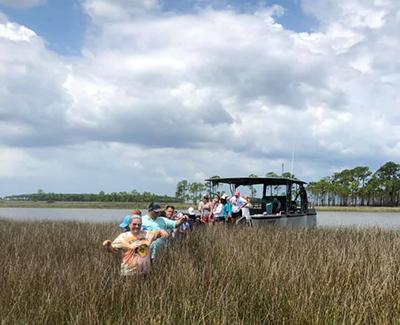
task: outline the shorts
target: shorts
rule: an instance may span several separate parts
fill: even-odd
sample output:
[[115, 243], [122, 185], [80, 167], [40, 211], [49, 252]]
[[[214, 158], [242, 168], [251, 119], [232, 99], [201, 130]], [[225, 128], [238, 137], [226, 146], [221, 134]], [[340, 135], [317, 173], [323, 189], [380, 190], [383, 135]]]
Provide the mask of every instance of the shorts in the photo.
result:
[[241, 217], [242, 216], [242, 212], [240, 209], [240, 211], [233, 213], [232, 211], [232, 218], [236, 219]]
[[227, 220], [223, 217], [215, 217], [214, 220], [215, 222], [219, 223], [223, 222], [224, 224], [226, 221]]

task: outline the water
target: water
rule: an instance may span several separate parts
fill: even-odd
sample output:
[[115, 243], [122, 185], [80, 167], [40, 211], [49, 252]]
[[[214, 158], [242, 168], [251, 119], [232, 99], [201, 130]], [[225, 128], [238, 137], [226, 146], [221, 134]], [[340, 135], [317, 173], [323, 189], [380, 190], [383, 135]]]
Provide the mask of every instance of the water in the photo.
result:
[[[0, 208], [0, 218], [6, 218], [14, 220], [73, 220], [91, 222], [112, 222], [119, 223], [125, 215], [132, 211], [129, 209], [72, 209], [50, 208]], [[390, 229], [400, 229], [400, 213], [352, 212], [333, 212], [323, 211], [318, 213], [316, 220], [317, 226], [322, 227], [335, 227], [339, 226], [350, 227], [378, 227]]]
[[0, 218], [6, 218], [14, 220], [54, 220], [58, 221], [65, 220], [73, 220], [91, 222], [117, 222], [122, 220], [125, 215], [129, 214], [133, 210], [129, 209], [84, 209], [50, 208], [0, 208]]
[[317, 226], [324, 226], [335, 227], [339, 226], [348, 227], [377, 227], [389, 229], [400, 229], [400, 213], [382, 212], [333, 212], [326, 211], [322, 212], [318, 212], [317, 217]]

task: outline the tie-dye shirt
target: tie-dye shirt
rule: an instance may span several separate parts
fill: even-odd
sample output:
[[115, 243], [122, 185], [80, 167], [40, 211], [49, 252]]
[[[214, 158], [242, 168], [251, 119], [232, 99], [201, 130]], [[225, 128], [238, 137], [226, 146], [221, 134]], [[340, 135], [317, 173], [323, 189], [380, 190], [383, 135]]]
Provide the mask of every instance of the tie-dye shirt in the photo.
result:
[[141, 231], [138, 235], [134, 235], [130, 231], [122, 233], [112, 242], [111, 246], [116, 249], [122, 249], [121, 275], [130, 275], [148, 272], [151, 264], [150, 259], [150, 245], [159, 235], [159, 231]]

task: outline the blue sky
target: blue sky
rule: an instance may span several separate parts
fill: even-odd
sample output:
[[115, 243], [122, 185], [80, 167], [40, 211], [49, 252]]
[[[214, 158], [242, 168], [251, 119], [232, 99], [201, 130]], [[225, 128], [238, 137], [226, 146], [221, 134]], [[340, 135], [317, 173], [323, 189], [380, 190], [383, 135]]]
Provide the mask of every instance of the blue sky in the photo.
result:
[[84, 0], [62, 1], [28, 0], [0, 0], [0, 195], [36, 192], [39, 187], [47, 192], [149, 191], [162, 194], [173, 194], [177, 183], [183, 179], [199, 182], [213, 175], [228, 176], [264, 175], [269, 172], [281, 173], [282, 164], [289, 168], [295, 147], [293, 173], [304, 181], [314, 181], [346, 168], [369, 166], [373, 171], [388, 161], [400, 162], [400, 67], [398, 33], [400, 29], [400, 3], [391, 1], [335, 0], [286, 0], [242, 3], [236, 0], [181, 0]]
[[[33, 30], [46, 41], [49, 49], [63, 55], [79, 55], [84, 41], [87, 28], [90, 26], [90, 17], [83, 11], [79, 0], [69, 0], [57, 1], [51, 0], [33, 7], [13, 7], [8, 5], [0, 4], [0, 12], [4, 13], [12, 20]], [[266, 2], [254, 1], [216, 1], [212, 2], [208, 1], [186, 0], [170, 0], [161, 2], [162, 11], [166, 12], [189, 13], [195, 12], [201, 8], [211, 7], [218, 9], [233, 8], [240, 12], [252, 12], [262, 5], [278, 5], [284, 8], [286, 13], [276, 18], [277, 22], [281, 24], [286, 28], [298, 32], [311, 32], [317, 27], [318, 23], [312, 16], [303, 14], [299, 0], [279, 0]]]
[[197, 8], [211, 6], [217, 9], [223, 9], [229, 7], [234, 8], [239, 11], [246, 12], [252, 12], [261, 6], [267, 6], [279, 5], [285, 9], [285, 14], [277, 18], [277, 21], [282, 24], [285, 28], [299, 32], [309, 32], [317, 27], [317, 21], [309, 15], [304, 14], [299, 0], [286, 0], [264, 1], [242, 1], [234, 0], [236, 1], [223, 0], [215, 1], [179, 0], [171, 0], [167, 1], [163, 1], [163, 9], [181, 12], [191, 12]]
[[70, 55], [75, 55], [79, 54], [84, 39], [85, 33], [88, 23], [89, 17], [82, 12], [79, 1], [75, 0], [69, 0], [67, 1], [48, 1], [45, 3], [37, 6], [25, 8], [13, 8], [9, 6], [0, 5], [0, 10], [4, 13], [12, 20], [31, 29], [46, 40], [49, 48], [61, 54]]

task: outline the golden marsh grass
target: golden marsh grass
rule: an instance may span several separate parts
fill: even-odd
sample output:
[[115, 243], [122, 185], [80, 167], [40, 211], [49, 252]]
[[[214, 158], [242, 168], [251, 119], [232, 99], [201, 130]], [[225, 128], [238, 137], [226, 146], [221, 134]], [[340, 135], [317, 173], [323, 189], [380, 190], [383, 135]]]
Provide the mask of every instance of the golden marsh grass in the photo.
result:
[[280, 229], [272, 228], [258, 229], [217, 227], [210, 229], [198, 229], [182, 240], [174, 240], [159, 256], [150, 274], [143, 276], [119, 277], [119, 256], [106, 253], [101, 249], [101, 242], [107, 238], [113, 239], [118, 233], [117, 225], [70, 222], [19, 222], [0, 220], [0, 277], [0, 310], [1, 324], [257, 324], [392, 324], [400, 322], [400, 232], [376, 229]]

